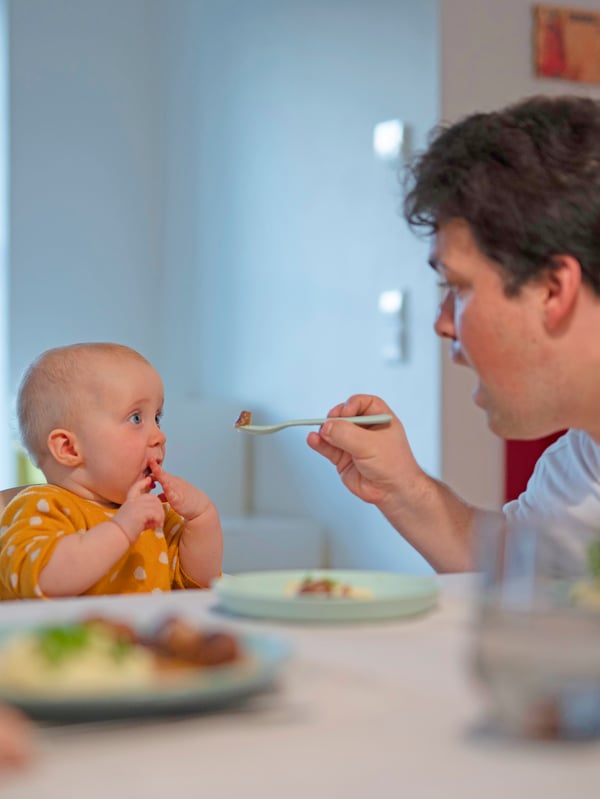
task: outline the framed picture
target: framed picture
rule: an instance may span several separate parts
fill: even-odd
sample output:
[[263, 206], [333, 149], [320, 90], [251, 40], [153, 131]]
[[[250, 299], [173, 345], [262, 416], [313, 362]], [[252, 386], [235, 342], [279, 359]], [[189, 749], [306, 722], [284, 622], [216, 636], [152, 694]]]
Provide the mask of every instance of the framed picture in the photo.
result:
[[580, 82], [600, 83], [600, 12], [555, 6], [537, 4], [534, 8], [535, 72], [537, 76]]

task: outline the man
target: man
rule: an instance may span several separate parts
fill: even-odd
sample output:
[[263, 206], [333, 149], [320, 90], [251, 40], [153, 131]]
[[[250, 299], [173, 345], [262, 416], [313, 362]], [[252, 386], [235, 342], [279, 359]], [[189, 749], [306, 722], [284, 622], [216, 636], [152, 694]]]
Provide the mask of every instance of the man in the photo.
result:
[[[569, 428], [542, 456], [523, 496], [502, 508], [507, 527], [536, 529], [542, 536], [543, 555], [555, 574], [584, 570], [588, 545], [600, 535], [600, 103], [586, 97], [532, 97], [496, 113], [476, 114], [438, 132], [427, 151], [416, 159], [406, 178], [405, 215], [411, 226], [425, 228], [433, 240], [430, 262], [446, 291], [435, 323], [436, 334], [450, 339], [453, 362], [472, 368], [480, 378], [472, 399], [486, 413], [490, 429], [506, 438], [532, 439]], [[395, 416], [390, 425], [367, 428], [330, 422], [308, 437], [309, 445], [335, 465], [345, 485], [360, 498], [377, 506], [390, 522], [438, 571], [459, 571], [473, 568], [473, 538], [483, 514], [456, 496], [446, 485], [426, 474], [414, 459], [401, 423]], [[353, 415], [391, 412], [385, 401], [373, 396], [356, 395], [331, 410], [330, 415]]]

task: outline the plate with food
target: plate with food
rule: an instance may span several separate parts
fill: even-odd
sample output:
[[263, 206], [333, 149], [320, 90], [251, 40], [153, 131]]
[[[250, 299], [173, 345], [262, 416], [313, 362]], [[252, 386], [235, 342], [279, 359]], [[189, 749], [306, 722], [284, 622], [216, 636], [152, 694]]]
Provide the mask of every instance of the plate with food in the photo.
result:
[[320, 622], [365, 621], [392, 619], [425, 613], [436, 605], [439, 591], [436, 579], [433, 575], [420, 576], [376, 571], [319, 569], [315, 570], [302, 570], [250, 572], [233, 575], [225, 575], [213, 583], [221, 608], [239, 615], [275, 619]]
[[34, 719], [70, 722], [207, 711], [239, 703], [272, 686], [289, 654], [287, 644], [275, 636], [235, 633], [211, 627], [199, 628], [183, 619], [169, 618], [150, 629], [139, 630], [113, 619], [99, 617], [52, 625], [0, 630], [0, 700], [14, 704]]

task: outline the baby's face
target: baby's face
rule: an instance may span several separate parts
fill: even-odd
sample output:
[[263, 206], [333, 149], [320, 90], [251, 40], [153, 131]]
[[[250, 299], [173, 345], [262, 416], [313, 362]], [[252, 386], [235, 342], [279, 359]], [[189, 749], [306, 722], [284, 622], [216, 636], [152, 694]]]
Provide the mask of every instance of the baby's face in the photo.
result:
[[133, 484], [147, 476], [150, 458], [160, 463], [164, 461], [166, 439], [160, 428], [164, 391], [161, 378], [152, 366], [138, 359], [108, 358], [99, 359], [97, 376], [93, 380], [89, 391], [83, 393], [85, 405], [80, 409], [75, 430], [83, 458], [80, 482], [85, 491], [98, 501], [122, 504]]

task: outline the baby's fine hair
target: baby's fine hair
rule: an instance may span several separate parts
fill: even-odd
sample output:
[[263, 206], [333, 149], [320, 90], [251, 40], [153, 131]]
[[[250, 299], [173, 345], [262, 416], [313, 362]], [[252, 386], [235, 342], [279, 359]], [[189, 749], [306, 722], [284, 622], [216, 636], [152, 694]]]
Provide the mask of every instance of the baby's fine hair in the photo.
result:
[[52, 429], [63, 427], [68, 428], [82, 402], [87, 388], [87, 379], [96, 376], [95, 367], [98, 357], [106, 356], [119, 359], [133, 359], [149, 363], [139, 352], [123, 345], [106, 342], [76, 343], [75, 344], [51, 349], [41, 353], [26, 370], [21, 380], [17, 395], [17, 417], [21, 442], [37, 467], [47, 450], [47, 438]]
[[556, 266], [554, 255], [571, 255], [579, 261], [584, 281], [600, 296], [600, 102], [588, 97], [566, 95], [557, 97], [537, 96], [527, 98], [497, 112], [472, 114], [452, 125], [435, 129], [429, 148], [411, 163], [405, 173], [404, 214], [410, 225], [433, 233], [448, 220], [458, 218], [466, 221], [481, 251], [499, 264], [507, 295], [516, 295], [524, 284]]

